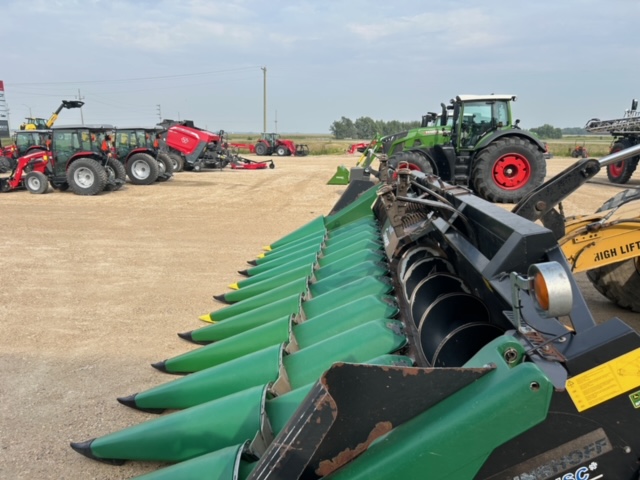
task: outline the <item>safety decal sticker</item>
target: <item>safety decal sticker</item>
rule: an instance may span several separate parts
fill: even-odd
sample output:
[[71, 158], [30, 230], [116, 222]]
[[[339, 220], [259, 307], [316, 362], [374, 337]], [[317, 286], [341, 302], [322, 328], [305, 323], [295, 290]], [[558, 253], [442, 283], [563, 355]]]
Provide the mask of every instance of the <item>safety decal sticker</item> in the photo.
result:
[[640, 387], [640, 348], [609, 361], [573, 377], [567, 381], [566, 388], [578, 411], [581, 412], [605, 402], [610, 399], [629, 391]]

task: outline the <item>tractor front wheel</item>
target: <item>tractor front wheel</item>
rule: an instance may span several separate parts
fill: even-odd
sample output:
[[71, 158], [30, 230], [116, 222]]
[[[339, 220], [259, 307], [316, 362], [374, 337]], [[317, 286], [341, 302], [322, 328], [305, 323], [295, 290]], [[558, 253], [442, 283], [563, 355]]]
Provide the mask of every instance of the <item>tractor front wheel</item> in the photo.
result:
[[255, 146], [255, 151], [256, 155], [261, 156], [267, 155], [268, 150], [267, 146], [263, 143], [257, 143]]
[[[617, 184], [626, 184], [629, 180], [636, 169], [640, 157], [638, 156], [613, 164], [607, 166], [607, 176], [610, 182]], [[630, 142], [622, 140], [615, 143], [612, 147], [610, 153], [614, 153], [633, 146]]]
[[130, 157], [126, 164], [126, 171], [131, 183], [138, 185], [148, 185], [154, 183], [158, 176], [159, 165], [154, 158], [145, 153], [136, 153]]
[[518, 137], [500, 138], [485, 148], [478, 156], [472, 171], [470, 182], [476, 192], [483, 198], [491, 202], [506, 203], [516, 203], [538, 186], [543, 183], [546, 173], [546, 163], [542, 152], [533, 143]]
[[170, 157], [167, 154], [159, 152], [157, 156], [157, 161], [159, 168], [159, 172], [157, 180], [159, 182], [167, 181], [172, 177], [174, 169], [173, 163]]
[[178, 154], [174, 153], [169, 153], [168, 155], [171, 160], [173, 167], [173, 172], [179, 172], [183, 171], [184, 165], [184, 161], [182, 157]]
[[388, 163], [390, 170], [396, 171], [400, 168], [405, 167], [411, 170], [418, 171], [428, 174], [436, 173], [430, 161], [428, 160], [422, 155], [416, 152], [407, 151], [395, 154], [390, 157]]
[[67, 182], [71, 191], [79, 195], [95, 195], [103, 191], [107, 183], [107, 173], [103, 166], [98, 162], [90, 158], [81, 158], [72, 162], [67, 171]]
[[25, 176], [24, 183], [25, 186], [28, 191], [33, 194], [43, 194], [47, 192], [49, 186], [47, 177], [44, 173], [37, 171], [32, 171]]
[[120, 189], [124, 184], [126, 180], [126, 172], [123, 164], [118, 160], [114, 158], [109, 158], [105, 167], [107, 174], [107, 181], [106, 190], [110, 191], [114, 191]]
[[[587, 271], [587, 276], [597, 291], [619, 306], [635, 312], [640, 312], [640, 298], [636, 295], [640, 288], [640, 256], [623, 261], [600, 267]], [[602, 205], [597, 212], [613, 209], [632, 201], [640, 201], [640, 192], [635, 189], [621, 191]]]
[[289, 149], [284, 146], [281, 145], [276, 148], [276, 155], [281, 156], [286, 156], [290, 154], [290, 153]]

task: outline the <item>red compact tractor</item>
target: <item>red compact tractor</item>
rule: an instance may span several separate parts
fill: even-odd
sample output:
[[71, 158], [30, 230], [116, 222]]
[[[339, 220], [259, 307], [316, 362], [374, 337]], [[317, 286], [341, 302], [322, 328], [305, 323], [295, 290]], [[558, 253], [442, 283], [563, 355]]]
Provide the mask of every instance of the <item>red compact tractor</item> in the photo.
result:
[[124, 170], [132, 183], [138, 185], [148, 185], [157, 181], [162, 182], [172, 177], [174, 169], [174, 163], [167, 153], [159, 151], [159, 146], [156, 141], [156, 134], [161, 131], [156, 128], [134, 127], [124, 127], [115, 129], [115, 143], [114, 148], [117, 159], [122, 163]]
[[118, 161], [107, 152], [103, 152], [100, 145], [101, 139], [114, 129], [110, 126], [82, 126], [53, 127], [49, 149], [37, 148], [13, 161], [9, 177], [0, 179], [0, 191], [5, 192], [23, 187], [35, 194], [47, 193], [49, 183], [55, 189], [63, 191], [69, 189], [79, 195], [94, 195], [106, 190], [116, 190], [124, 184], [124, 180], [118, 176]]
[[292, 155], [297, 156], [306, 156], [310, 153], [307, 145], [301, 144], [296, 145], [292, 140], [286, 139], [281, 139], [279, 134], [275, 133], [262, 133], [261, 138], [257, 140], [256, 144], [232, 143], [229, 145], [241, 149], [247, 149], [252, 153], [262, 156], [267, 155], [288, 156]]

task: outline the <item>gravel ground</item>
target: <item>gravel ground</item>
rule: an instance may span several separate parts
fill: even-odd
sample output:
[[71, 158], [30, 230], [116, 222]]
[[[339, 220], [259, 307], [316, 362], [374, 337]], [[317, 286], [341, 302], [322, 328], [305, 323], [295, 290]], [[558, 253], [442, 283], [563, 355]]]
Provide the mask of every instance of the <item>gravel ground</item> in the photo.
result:
[[[147, 389], [172, 379], [150, 367], [151, 363], [183, 353], [195, 347], [177, 338], [176, 333], [204, 326], [196, 317], [220, 307], [210, 296], [228, 291], [227, 286], [241, 278], [236, 271], [247, 267], [245, 261], [254, 258], [266, 245], [316, 217], [328, 213], [345, 187], [325, 185], [340, 164], [354, 165], [357, 157], [345, 155], [275, 159], [276, 169], [256, 171], [231, 170], [177, 173], [168, 183], [145, 186], [126, 185], [121, 191], [90, 198], [59, 192], [38, 196], [22, 191], [0, 195], [4, 213], [0, 233], [0, 269], [3, 287], [0, 294], [0, 479], [126, 479], [158, 468], [158, 464], [133, 462], [119, 468], [89, 460], [69, 449], [69, 441], [81, 441], [113, 432], [155, 416], [121, 406], [114, 399]], [[565, 212], [573, 214], [591, 213], [620, 190], [615, 186], [591, 183], [565, 201]], [[597, 320], [618, 316], [640, 328], [639, 316], [614, 307], [594, 290], [583, 274], [579, 282]], [[549, 175], [574, 162], [570, 159], [555, 158], [549, 161]], [[639, 186], [636, 179], [629, 186]]]

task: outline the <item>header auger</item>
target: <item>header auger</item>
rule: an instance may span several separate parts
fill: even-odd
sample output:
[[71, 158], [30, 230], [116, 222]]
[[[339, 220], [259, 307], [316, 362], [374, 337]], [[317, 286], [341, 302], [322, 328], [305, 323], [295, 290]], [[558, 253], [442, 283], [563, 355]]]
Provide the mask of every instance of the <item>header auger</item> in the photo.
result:
[[[118, 400], [126, 406], [149, 412], [177, 411], [71, 447], [89, 458], [116, 464], [131, 460], [175, 463], [143, 478], [290, 479], [488, 479], [593, 478], [638, 479], [640, 451], [640, 335], [617, 318], [595, 323], [552, 230], [473, 195], [467, 187], [448, 184], [435, 176], [400, 167], [392, 177], [383, 156], [380, 169], [381, 183], [270, 245], [241, 272], [246, 278], [231, 285], [232, 291], [214, 297], [226, 305], [202, 317], [212, 324], [179, 335], [203, 346], [153, 365], [161, 371], [187, 375]], [[523, 201], [522, 211], [533, 204], [537, 218], [554, 216], [538, 202]]]

